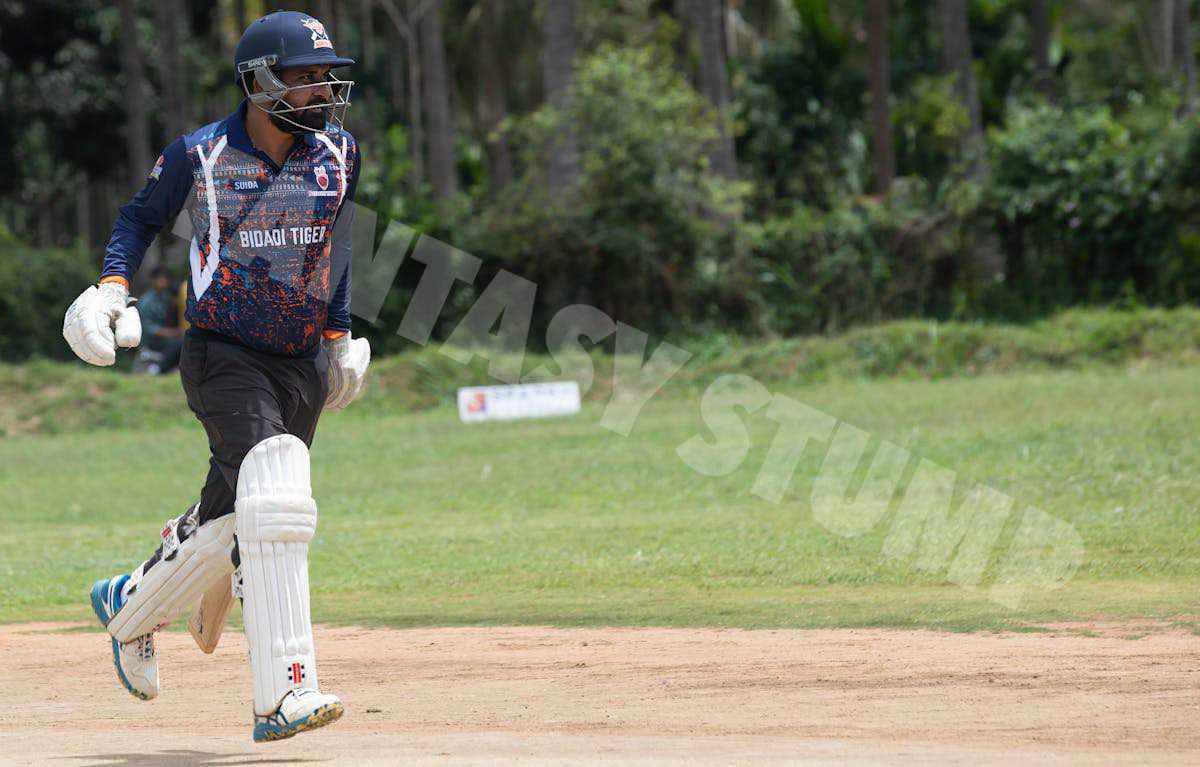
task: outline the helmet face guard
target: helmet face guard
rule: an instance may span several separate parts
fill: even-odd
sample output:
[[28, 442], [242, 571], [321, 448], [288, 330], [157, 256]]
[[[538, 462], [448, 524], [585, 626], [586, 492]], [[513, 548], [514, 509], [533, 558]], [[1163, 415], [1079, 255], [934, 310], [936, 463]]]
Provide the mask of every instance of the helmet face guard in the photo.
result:
[[[339, 79], [331, 75], [321, 82], [289, 86], [280, 79], [275, 70], [279, 61], [277, 56], [266, 56], [239, 63], [237, 67], [240, 83], [247, 98], [253, 105], [267, 113], [281, 130], [291, 133], [321, 132], [341, 129], [350, 101], [350, 93], [355, 81]], [[301, 107], [292, 106], [285, 98], [288, 93], [327, 87], [330, 89], [331, 97], [328, 101], [308, 104]], [[310, 113], [319, 109], [323, 118], [319, 127], [302, 121], [302, 113]], [[252, 92], [248, 75], [252, 75], [260, 90]]]

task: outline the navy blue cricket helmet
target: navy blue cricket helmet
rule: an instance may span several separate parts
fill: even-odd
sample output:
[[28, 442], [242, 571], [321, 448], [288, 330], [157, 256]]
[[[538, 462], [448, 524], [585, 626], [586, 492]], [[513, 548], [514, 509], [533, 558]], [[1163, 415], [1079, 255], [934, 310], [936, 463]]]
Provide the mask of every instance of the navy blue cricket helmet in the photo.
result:
[[[329, 121], [340, 129], [349, 101], [349, 94], [354, 81], [328, 77], [325, 81], [288, 86], [278, 77], [280, 70], [317, 65], [342, 67], [354, 64], [354, 60], [338, 56], [323, 24], [318, 20], [304, 13], [293, 11], [277, 11], [256, 20], [246, 29], [235, 50], [235, 65], [238, 83], [251, 103], [268, 113], [277, 127], [292, 133], [310, 132], [327, 130]], [[293, 90], [329, 87], [330, 98], [320, 103], [294, 107], [284, 97]], [[252, 79], [261, 89], [252, 92]]]

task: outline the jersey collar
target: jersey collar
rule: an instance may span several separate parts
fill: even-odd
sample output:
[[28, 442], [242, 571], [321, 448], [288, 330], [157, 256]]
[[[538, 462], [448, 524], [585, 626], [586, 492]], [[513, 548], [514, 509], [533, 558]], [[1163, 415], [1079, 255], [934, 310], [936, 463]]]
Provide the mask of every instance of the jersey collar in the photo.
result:
[[[235, 112], [226, 118], [227, 127], [226, 133], [229, 146], [245, 153], [259, 158], [275, 166], [274, 160], [266, 153], [254, 145], [246, 129], [245, 123], [247, 111], [249, 104], [248, 100], [243, 99]], [[318, 140], [313, 132], [302, 134], [301, 140], [310, 147], [316, 147]], [[291, 151], [295, 151], [296, 147], [301, 144], [298, 140], [293, 146]]]

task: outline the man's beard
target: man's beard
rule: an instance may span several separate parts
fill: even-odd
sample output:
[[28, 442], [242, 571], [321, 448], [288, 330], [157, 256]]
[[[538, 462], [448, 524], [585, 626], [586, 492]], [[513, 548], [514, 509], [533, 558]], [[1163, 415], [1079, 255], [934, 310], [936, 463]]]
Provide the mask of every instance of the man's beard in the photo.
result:
[[274, 126], [285, 133], [300, 134], [325, 130], [328, 116], [329, 107], [314, 107], [288, 112], [283, 115], [269, 114], [271, 120]]

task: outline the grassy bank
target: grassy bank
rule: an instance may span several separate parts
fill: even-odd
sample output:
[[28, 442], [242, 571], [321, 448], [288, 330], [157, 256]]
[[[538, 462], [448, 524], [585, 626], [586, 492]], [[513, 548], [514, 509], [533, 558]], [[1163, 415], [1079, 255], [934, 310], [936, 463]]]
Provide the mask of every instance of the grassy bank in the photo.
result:
[[[686, 367], [672, 379], [665, 393], [695, 391], [722, 373], [745, 373], [767, 384], [793, 386], [827, 382], [894, 378], [927, 379], [1042, 370], [1074, 370], [1149, 362], [1177, 365], [1200, 360], [1200, 309], [1182, 308], [1171, 310], [1145, 309], [1130, 311], [1074, 310], [1028, 326], [904, 321], [856, 330], [836, 336], [760, 341], [723, 337], [678, 343], [693, 354]], [[176, 376], [149, 379], [85, 366], [41, 361], [20, 365], [0, 365], [0, 434], [65, 433], [95, 429], [138, 429], [191, 423]], [[373, 362], [368, 392], [356, 409], [378, 415], [422, 410], [452, 401], [458, 386], [491, 383], [481, 359], [466, 367], [443, 355], [436, 346]], [[596, 381], [587, 398], [603, 402], [611, 392], [612, 356], [595, 352]], [[554, 362], [545, 356], [525, 355], [522, 368], [526, 373]]]

